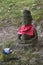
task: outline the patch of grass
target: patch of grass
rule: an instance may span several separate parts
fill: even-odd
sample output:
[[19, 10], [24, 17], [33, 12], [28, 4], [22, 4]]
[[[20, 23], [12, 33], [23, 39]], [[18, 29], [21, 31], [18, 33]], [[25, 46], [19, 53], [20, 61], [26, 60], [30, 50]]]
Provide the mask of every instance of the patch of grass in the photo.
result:
[[22, 10], [22, 8], [23, 8], [29, 5], [29, 4], [33, 4], [34, 0], [28, 0], [30, 1], [26, 0], [0, 0], [0, 19], [8, 18], [15, 17], [19, 17], [20, 15], [20, 10]]
[[[42, 10], [40, 9], [39, 10], [37, 9], [37, 4], [39, 3], [35, 2], [35, 0], [0, 0], [0, 22], [1, 20], [9, 19], [10, 18], [12, 19], [12, 18], [16, 20], [12, 20], [12, 23], [15, 24], [16, 21], [16, 24], [20, 25], [21, 24], [21, 17], [22, 17], [22, 13], [21, 12], [25, 7], [30, 10], [33, 14], [32, 14], [33, 18], [35, 20], [37, 21], [40, 20], [40, 18], [42, 18], [43, 9]], [[43, 0], [41, 0], [41, 2], [39, 4], [41, 4], [41, 8], [43, 6]], [[34, 4], [35, 4], [35, 5]], [[34, 5], [34, 6], [33, 6]], [[39, 5], [38, 6], [39, 6]]]

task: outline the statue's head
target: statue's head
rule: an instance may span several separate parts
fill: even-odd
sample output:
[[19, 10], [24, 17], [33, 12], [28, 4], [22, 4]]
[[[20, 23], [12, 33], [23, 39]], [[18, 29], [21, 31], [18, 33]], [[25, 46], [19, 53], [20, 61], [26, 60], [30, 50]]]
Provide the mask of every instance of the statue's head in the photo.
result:
[[24, 25], [28, 25], [32, 23], [32, 16], [30, 11], [26, 10], [24, 10], [23, 13], [23, 23]]

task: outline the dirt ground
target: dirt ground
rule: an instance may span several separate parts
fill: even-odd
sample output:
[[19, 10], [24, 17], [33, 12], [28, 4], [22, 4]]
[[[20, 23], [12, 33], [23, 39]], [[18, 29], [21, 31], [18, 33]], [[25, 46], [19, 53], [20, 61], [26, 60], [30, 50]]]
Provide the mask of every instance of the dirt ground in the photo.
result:
[[[6, 41], [11, 40], [13, 40], [15, 45], [16, 42], [17, 44], [17, 29], [19, 29], [15, 26], [10, 25], [6, 24], [2, 27], [0, 27], [0, 48], [2, 44], [3, 45]], [[42, 44], [42, 47], [43, 45], [43, 30], [39, 24], [36, 28], [38, 33], [39, 43]], [[40, 49], [40, 51], [43, 55], [43, 47]]]

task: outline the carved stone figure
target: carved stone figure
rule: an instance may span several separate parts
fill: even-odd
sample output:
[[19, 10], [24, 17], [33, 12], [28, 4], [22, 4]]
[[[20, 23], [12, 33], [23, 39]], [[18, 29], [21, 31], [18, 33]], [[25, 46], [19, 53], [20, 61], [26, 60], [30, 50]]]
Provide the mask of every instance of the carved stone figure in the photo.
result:
[[38, 43], [38, 38], [37, 31], [33, 24], [32, 23], [32, 19], [33, 21], [32, 17], [31, 12], [27, 10], [24, 10], [23, 13], [23, 22], [21, 23], [23, 23], [19, 28], [17, 34], [18, 32], [18, 43], [23, 44], [30, 44], [31, 45], [32, 43], [32, 47], [36, 47]]

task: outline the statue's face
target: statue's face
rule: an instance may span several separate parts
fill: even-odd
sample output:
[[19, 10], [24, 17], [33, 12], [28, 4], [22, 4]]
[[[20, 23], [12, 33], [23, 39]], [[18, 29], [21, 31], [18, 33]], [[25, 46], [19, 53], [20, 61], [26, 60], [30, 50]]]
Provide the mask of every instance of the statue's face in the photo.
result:
[[28, 25], [32, 23], [32, 17], [30, 11], [26, 10], [23, 12], [23, 23], [24, 25]]
[[31, 19], [27, 16], [23, 16], [23, 23], [24, 25], [28, 25], [31, 24], [31, 21], [28, 21]]

